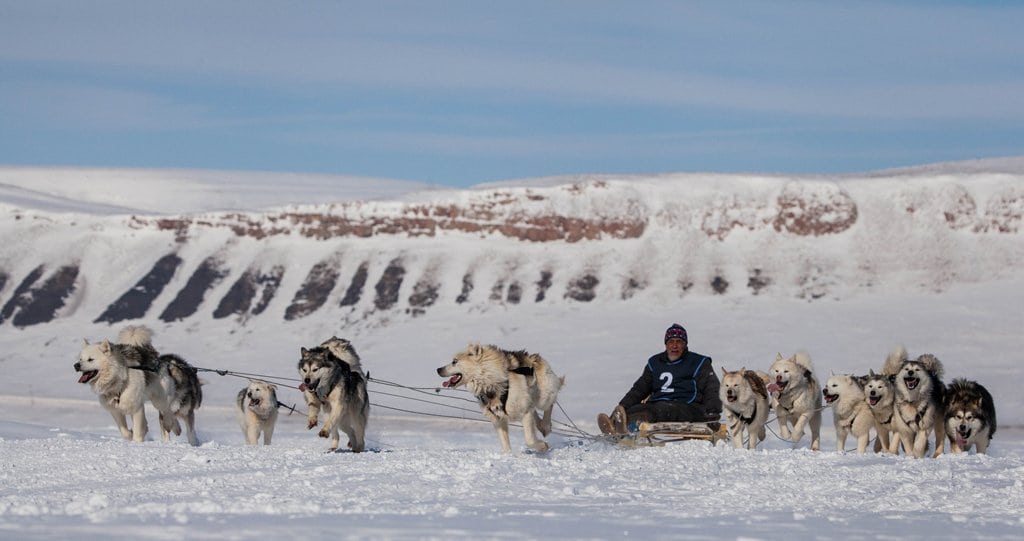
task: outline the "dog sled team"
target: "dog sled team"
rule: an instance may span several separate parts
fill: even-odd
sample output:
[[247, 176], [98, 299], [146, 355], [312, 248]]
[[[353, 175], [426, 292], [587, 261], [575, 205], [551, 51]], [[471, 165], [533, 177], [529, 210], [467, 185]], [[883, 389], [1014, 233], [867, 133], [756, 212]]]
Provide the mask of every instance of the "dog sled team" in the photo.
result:
[[[724, 436], [735, 447], [753, 449], [766, 438], [773, 412], [781, 439], [798, 444], [808, 431], [811, 450], [819, 450], [822, 410], [831, 408], [838, 452], [845, 452], [847, 439], [853, 437], [858, 454], [873, 450], [924, 458], [934, 435], [933, 456], [942, 455], [947, 437], [952, 451], [985, 453], [996, 428], [995, 406], [990, 393], [979, 383], [958, 377], [946, 386], [941, 361], [928, 353], [911, 360], [902, 345], [888, 355], [878, 374], [869, 368], [867, 375], [831, 374], [822, 387], [808, 354], [800, 352], [788, 357], [779, 354], [766, 372], [741, 368], [732, 372], [722, 367], [720, 380], [710, 357], [689, 350], [686, 329], [675, 323], [664, 332], [665, 349], [649, 358], [639, 377], [609, 414], [598, 414], [598, 426], [603, 433], [615, 438], [637, 433], [639, 427], [657, 423], [704, 427], [704, 433]], [[144, 407], [147, 399], [158, 412], [163, 441], [181, 433], [181, 420], [189, 443], [196, 446], [195, 413], [204, 399], [197, 369], [175, 354], [159, 354], [152, 344], [150, 329], [131, 325], [120, 332], [116, 342], [85, 343], [73, 368], [81, 374], [78, 382], [90, 385], [126, 440], [145, 441], [148, 430]], [[510, 452], [509, 422], [521, 423], [526, 446], [539, 452], [550, 448], [543, 438], [552, 432], [552, 409], [565, 382], [539, 354], [507, 350], [491, 345], [471, 344], [436, 370], [446, 388], [464, 388], [474, 395], [483, 415], [492, 423], [502, 449]], [[330, 451], [338, 449], [342, 431], [352, 452], [363, 452], [370, 404], [367, 388], [368, 374], [363, 371], [360, 358], [350, 341], [333, 336], [314, 348], [301, 347], [297, 370], [307, 409], [307, 429], [321, 426], [317, 436], [330, 440]], [[248, 445], [271, 444], [279, 408], [276, 385], [255, 379], [236, 394], [236, 411], [243, 437]]]

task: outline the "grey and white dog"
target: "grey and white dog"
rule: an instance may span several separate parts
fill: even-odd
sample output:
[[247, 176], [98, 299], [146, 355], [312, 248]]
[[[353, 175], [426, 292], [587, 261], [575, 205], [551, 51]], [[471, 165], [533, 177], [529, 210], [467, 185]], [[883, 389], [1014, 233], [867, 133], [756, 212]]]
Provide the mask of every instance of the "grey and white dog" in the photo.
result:
[[956, 377], [946, 389], [945, 404], [945, 429], [953, 453], [968, 452], [971, 446], [975, 446], [977, 453], [985, 454], [997, 427], [994, 401], [988, 390], [977, 382]]
[[262, 381], [251, 381], [248, 386], [240, 390], [236, 398], [236, 407], [240, 425], [247, 444], [252, 445], [258, 445], [260, 435], [262, 432], [264, 445], [270, 445], [278, 416], [279, 403], [277, 398], [275, 385]]
[[891, 441], [895, 434], [895, 429], [893, 424], [895, 395], [894, 386], [894, 375], [876, 374], [873, 370], [869, 370], [869, 374], [861, 378], [866, 402], [873, 416], [876, 435], [876, 440], [874, 448], [875, 452], [883, 451], [888, 452]]
[[[89, 384], [98, 396], [101, 404], [110, 413], [124, 439], [143, 442], [149, 429], [144, 409], [146, 399], [150, 400], [159, 413], [163, 441], [169, 441], [169, 434], [181, 435], [179, 418], [185, 422], [189, 444], [198, 445], [195, 429], [194, 411], [202, 405], [202, 390], [195, 369], [180, 357], [172, 354], [160, 355], [151, 344], [152, 331], [143, 326], [129, 326], [120, 331], [117, 344], [106, 340], [93, 344], [85, 340], [74, 369], [81, 373], [78, 383]], [[127, 417], [131, 417], [133, 428], [128, 428]]]
[[333, 336], [319, 346], [308, 349], [304, 347], [300, 350], [301, 357], [296, 368], [302, 381], [300, 388], [304, 395], [308, 407], [307, 426], [310, 430], [318, 425], [321, 408], [325, 414], [324, 422], [318, 436], [324, 438], [331, 437], [331, 451], [338, 449], [340, 438], [339, 429], [348, 436], [348, 446], [354, 453], [365, 450], [365, 432], [368, 421], [369, 405], [366, 376], [362, 371], [360, 359], [350, 341]]
[[894, 388], [895, 392], [893, 425], [897, 434], [890, 443], [890, 453], [897, 454], [901, 443], [907, 455], [922, 458], [927, 452], [929, 434], [935, 432], [935, 448], [933, 456], [938, 457], [943, 453], [945, 440], [944, 405], [944, 385], [941, 380], [943, 373], [942, 363], [933, 355], [929, 354], [920, 355], [916, 360], [908, 360], [905, 349], [901, 346], [889, 357], [902, 360], [900, 367], [894, 377]]

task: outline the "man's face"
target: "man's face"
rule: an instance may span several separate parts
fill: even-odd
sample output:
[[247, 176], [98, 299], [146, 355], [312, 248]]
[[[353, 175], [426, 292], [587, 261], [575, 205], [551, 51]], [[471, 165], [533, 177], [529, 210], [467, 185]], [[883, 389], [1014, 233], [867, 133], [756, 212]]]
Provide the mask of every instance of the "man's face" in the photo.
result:
[[686, 348], [686, 342], [678, 338], [671, 338], [666, 343], [666, 351], [669, 357], [674, 360], [682, 356]]

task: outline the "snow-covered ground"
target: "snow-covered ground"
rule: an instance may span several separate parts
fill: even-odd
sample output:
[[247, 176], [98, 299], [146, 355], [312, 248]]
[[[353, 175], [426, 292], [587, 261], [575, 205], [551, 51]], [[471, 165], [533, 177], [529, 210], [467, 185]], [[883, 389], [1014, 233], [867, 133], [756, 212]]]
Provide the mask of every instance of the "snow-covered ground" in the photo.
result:
[[[1020, 394], [1024, 320], [1024, 281], [1019, 273], [979, 267], [971, 283], [951, 283], [940, 292], [883, 286], [838, 300], [809, 301], [778, 295], [690, 295], [651, 302], [526, 304], [482, 309], [439, 304], [422, 316], [334, 329], [326, 321], [256, 319], [241, 327], [235, 320], [204, 318], [174, 325], [147, 318], [158, 350], [177, 353], [201, 367], [294, 378], [299, 346], [316, 345], [325, 330], [352, 339], [373, 379], [426, 389], [426, 393], [371, 383], [370, 453], [325, 453], [327, 443], [306, 429], [303, 414], [282, 415], [270, 447], [246, 447], [234, 417], [233, 400], [245, 379], [204, 373], [204, 404], [198, 413], [199, 448], [180, 441], [132, 443], [121, 440], [110, 418], [72, 369], [82, 339], [114, 338], [118, 329], [73, 316], [22, 329], [0, 326], [0, 536], [5, 539], [325, 539], [348, 538], [429, 539], [469, 538], [654, 539], [1024, 539], [1024, 395]], [[946, 378], [967, 377], [983, 383], [993, 393], [1001, 422], [987, 456], [966, 455], [924, 459], [836, 452], [831, 412], [824, 411], [821, 452], [784, 442], [772, 433], [756, 452], [692, 441], [658, 447], [625, 449], [587, 437], [597, 432], [595, 414], [611, 409], [659, 347], [664, 329], [674, 321], [688, 327], [691, 349], [712, 356], [717, 369], [767, 368], [777, 352], [809, 351], [822, 381], [830, 371], [862, 373], [879, 368], [890, 348], [903, 343], [912, 356], [932, 352], [945, 363]], [[502, 454], [492, 428], [459, 395], [432, 392], [441, 380], [434, 371], [471, 340], [540, 352], [566, 380], [549, 453], [525, 452], [521, 432], [512, 431], [513, 454]], [[33, 208], [82, 209], [89, 205], [70, 192], [55, 206], [44, 189], [33, 196]], [[302, 405], [298, 391], [282, 386], [280, 401]], [[157, 415], [150, 409], [151, 438]], [[2, 201], [18, 205], [9, 192]]]

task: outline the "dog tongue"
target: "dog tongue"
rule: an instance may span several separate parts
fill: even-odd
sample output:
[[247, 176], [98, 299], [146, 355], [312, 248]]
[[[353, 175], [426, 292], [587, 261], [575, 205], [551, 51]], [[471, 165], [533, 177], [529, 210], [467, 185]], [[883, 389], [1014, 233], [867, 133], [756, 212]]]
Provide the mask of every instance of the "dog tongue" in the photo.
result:
[[79, 378], [78, 383], [87, 383], [89, 379], [89, 373], [82, 373], [81, 377]]
[[779, 384], [775, 383], [772, 383], [767, 386], [767, 390], [772, 393], [777, 392], [781, 392], [782, 388]]
[[456, 376], [452, 376], [449, 380], [443, 382], [442, 384], [444, 387], [448, 387], [456, 385], [461, 379], [461, 375], [454, 375]]
[[308, 388], [307, 386], [304, 382], [299, 385], [299, 390], [303, 392], [308, 390]]

